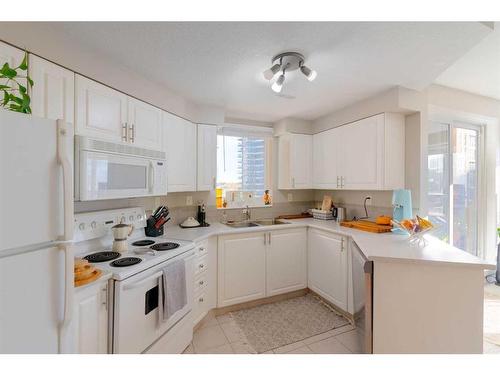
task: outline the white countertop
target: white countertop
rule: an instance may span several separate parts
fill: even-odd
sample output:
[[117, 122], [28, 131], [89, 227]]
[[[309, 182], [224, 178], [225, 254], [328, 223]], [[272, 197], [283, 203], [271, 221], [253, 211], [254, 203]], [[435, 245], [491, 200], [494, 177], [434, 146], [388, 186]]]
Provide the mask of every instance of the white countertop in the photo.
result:
[[391, 233], [379, 234], [366, 232], [341, 226], [337, 222], [318, 220], [310, 218], [306, 219], [287, 220], [290, 224], [285, 225], [232, 228], [220, 223], [214, 222], [208, 227], [184, 229], [178, 226], [166, 227], [166, 237], [189, 241], [201, 241], [212, 236], [241, 233], [276, 230], [300, 227], [309, 227], [327, 231], [352, 238], [368, 260], [379, 261], [409, 262], [453, 265], [478, 267], [482, 269], [495, 269], [495, 265], [430, 236], [426, 236], [427, 242], [425, 246], [414, 246], [409, 243], [406, 235], [395, 234]]

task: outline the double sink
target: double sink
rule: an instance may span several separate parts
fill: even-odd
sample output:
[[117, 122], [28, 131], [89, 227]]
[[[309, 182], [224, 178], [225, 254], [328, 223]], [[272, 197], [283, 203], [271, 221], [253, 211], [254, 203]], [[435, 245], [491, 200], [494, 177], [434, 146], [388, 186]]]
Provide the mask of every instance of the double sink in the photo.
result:
[[266, 226], [279, 225], [288, 224], [290, 223], [277, 219], [259, 219], [261, 220], [256, 220], [246, 221], [227, 223], [226, 225], [233, 228], [243, 228], [247, 227]]

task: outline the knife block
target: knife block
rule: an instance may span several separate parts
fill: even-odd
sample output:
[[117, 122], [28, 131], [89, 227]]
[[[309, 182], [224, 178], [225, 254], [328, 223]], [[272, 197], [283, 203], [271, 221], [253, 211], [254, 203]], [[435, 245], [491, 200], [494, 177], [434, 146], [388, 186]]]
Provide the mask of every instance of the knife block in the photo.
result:
[[151, 237], [155, 237], [162, 236], [164, 233], [164, 226], [162, 226], [158, 229], [154, 226], [155, 222], [155, 220], [151, 217], [147, 219], [147, 225], [145, 228], [145, 232], [146, 236]]

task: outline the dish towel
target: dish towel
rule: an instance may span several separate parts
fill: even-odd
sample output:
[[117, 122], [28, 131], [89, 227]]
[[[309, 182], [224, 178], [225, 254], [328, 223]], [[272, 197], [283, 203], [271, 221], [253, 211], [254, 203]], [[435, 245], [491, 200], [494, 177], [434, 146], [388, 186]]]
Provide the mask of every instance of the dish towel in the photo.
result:
[[168, 320], [171, 316], [184, 307], [187, 303], [186, 281], [185, 268], [185, 263], [183, 259], [179, 259], [167, 265], [163, 269], [163, 275], [162, 279], [163, 283], [163, 295], [161, 299], [163, 311], [163, 321]]

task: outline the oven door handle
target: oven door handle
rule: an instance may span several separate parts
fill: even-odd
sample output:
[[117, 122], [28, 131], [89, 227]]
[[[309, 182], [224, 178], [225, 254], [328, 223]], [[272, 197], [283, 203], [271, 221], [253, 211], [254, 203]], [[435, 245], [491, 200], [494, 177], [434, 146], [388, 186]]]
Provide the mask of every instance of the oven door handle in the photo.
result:
[[155, 182], [155, 167], [153, 161], [150, 161], [149, 164], [149, 178], [148, 176], [149, 182], [148, 180], [149, 186], [149, 192], [153, 194]]
[[149, 281], [153, 279], [161, 277], [163, 274], [162, 270], [145, 279], [143, 279], [135, 283], [129, 285], [125, 285], [123, 289], [126, 290], [136, 289], [137, 288]]

